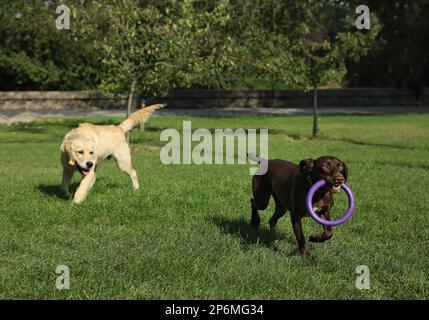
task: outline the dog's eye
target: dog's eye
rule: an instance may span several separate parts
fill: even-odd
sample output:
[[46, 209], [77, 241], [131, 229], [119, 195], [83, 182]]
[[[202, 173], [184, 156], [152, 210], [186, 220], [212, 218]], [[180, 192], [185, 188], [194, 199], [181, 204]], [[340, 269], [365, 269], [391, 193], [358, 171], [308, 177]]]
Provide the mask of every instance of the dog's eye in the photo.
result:
[[79, 150], [78, 152], [79, 154], [83, 154], [85, 152], [83, 150]]
[[323, 164], [321, 167], [322, 171], [327, 172], [331, 171], [330, 170], [327, 164]]
[[90, 154], [91, 155], [95, 152], [91, 151]]

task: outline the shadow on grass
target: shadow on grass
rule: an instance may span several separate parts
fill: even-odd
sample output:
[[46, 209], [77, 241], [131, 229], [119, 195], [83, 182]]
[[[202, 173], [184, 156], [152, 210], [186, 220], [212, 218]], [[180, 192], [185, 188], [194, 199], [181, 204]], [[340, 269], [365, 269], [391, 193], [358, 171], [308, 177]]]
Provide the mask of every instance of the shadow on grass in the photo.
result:
[[[40, 184], [36, 186], [36, 189], [40, 192], [48, 196], [55, 197], [62, 199], [70, 199], [61, 191], [59, 183], [58, 185], [52, 185]], [[108, 181], [102, 178], [97, 181], [99, 185], [104, 185], [106, 188], [111, 189], [120, 189], [123, 187], [119, 184], [114, 182]], [[72, 196], [80, 184], [80, 182], [75, 182], [70, 185], [69, 190]]]
[[392, 166], [400, 168], [415, 169], [429, 170], [429, 165], [420, 164], [416, 164], [405, 162], [398, 162], [378, 161], [374, 161], [375, 166], [376, 165], [387, 166]]
[[[243, 245], [248, 246], [256, 244], [262, 245], [275, 251], [281, 250], [277, 246], [278, 240], [286, 240], [292, 244], [296, 246], [296, 243], [290, 239], [281, 234], [269, 230], [261, 226], [257, 228], [252, 227], [249, 222], [242, 218], [233, 219], [229, 219], [224, 217], [212, 217], [208, 218], [215, 224], [216, 224], [223, 233], [232, 235], [236, 237], [240, 240]], [[297, 253], [297, 249], [286, 254], [289, 255], [294, 255]]]
[[19, 124], [14, 124], [14, 126], [12, 126], [4, 128], [5, 131], [12, 132], [26, 132], [34, 134], [41, 134], [46, 133], [45, 127], [38, 125], [38, 126], [25, 123], [17, 123]]
[[[397, 161], [399, 162], [387, 161], [376, 161], [378, 160], [371, 162], [371, 165], [382, 166], [395, 167], [403, 169], [416, 169], [429, 170], [429, 165], [410, 163], [412, 162], [405, 162]], [[367, 162], [359, 161], [354, 161], [354, 163], [363, 164], [368, 164]]]
[[405, 150], [425, 150], [428, 148], [422, 147], [408, 146], [399, 144], [391, 143], [393, 144], [383, 143], [375, 143], [363, 141], [359, 141], [351, 139], [343, 138], [333, 138], [329, 136], [327, 136], [322, 138], [322, 139], [332, 141], [339, 141], [356, 145], [362, 146], [366, 146], [378, 148], [387, 148]]
[[[52, 197], [56, 197], [62, 199], [69, 199], [61, 190], [59, 185], [50, 185], [40, 184], [36, 186], [36, 189], [40, 192], [44, 194]], [[74, 189], [75, 190], [79, 184], [78, 183], [74, 183], [70, 185], [70, 191], [72, 194]]]

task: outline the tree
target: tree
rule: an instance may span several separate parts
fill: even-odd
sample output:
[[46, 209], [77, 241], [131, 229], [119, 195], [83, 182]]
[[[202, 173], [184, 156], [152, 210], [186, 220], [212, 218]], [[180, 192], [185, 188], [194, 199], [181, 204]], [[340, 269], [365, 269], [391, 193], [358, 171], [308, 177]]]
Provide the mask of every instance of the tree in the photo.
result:
[[364, 33], [360, 32], [356, 32], [338, 33], [333, 41], [326, 39], [321, 41], [320, 37], [313, 38], [309, 37], [301, 47], [306, 69], [305, 85], [307, 89], [311, 87], [313, 91], [313, 127], [312, 134], [314, 138], [318, 132], [318, 88], [331, 82], [339, 82], [343, 81], [347, 72], [346, 63], [348, 60], [357, 61], [368, 53], [374, 42], [380, 28], [376, 26], [369, 32]]
[[59, 1], [33, 1], [15, 0], [2, 3], [0, 13], [0, 89], [5, 90], [65, 90], [88, 89], [96, 88], [98, 81], [98, 71], [100, 67], [99, 59], [91, 43], [75, 39], [69, 30], [57, 30], [55, 26], [55, 9]]
[[81, 4], [73, 8], [83, 13], [80, 22], [83, 29], [76, 31], [81, 35], [94, 40], [95, 45], [103, 54], [104, 71], [101, 82], [102, 90], [113, 95], [128, 91], [127, 117], [130, 112], [134, 94], [138, 91], [144, 99], [165, 96], [177, 87], [188, 87], [214, 75], [227, 62], [222, 54], [228, 50], [228, 39], [224, 39], [223, 27], [228, 20], [228, 0], [215, 0], [208, 6], [201, 6], [198, 1], [190, 0], [179, 1], [139, 0], [116, 0], [114, 1], [94, 1], [91, 5]]
[[381, 27], [376, 25], [368, 31], [359, 31], [354, 28], [352, 22], [355, 18], [355, 6], [347, 5], [344, 1], [334, 0], [315, 1], [309, 0], [295, 1], [273, 0], [237, 0], [232, 3], [232, 20], [231, 35], [234, 40], [233, 50], [236, 55], [231, 58], [238, 64], [237, 71], [237, 78], [251, 79], [251, 83], [268, 85], [273, 88], [302, 88], [306, 90], [313, 89], [313, 136], [317, 136], [318, 128], [318, 87], [334, 82], [343, 83], [347, 72], [346, 65], [349, 61], [357, 61], [368, 53], [373, 46]]
[[226, 70], [221, 74], [222, 78], [217, 82], [225, 87], [235, 88], [239, 87], [250, 88], [269, 88], [273, 89], [286, 88], [297, 88], [304, 81], [302, 65], [294, 63], [294, 53], [297, 49], [298, 39], [303, 38], [303, 7], [300, 1], [268, 0], [231, 0], [230, 10], [231, 18], [226, 27], [226, 32], [231, 38], [233, 42], [232, 49], [229, 53], [229, 57], [234, 65], [233, 69]]

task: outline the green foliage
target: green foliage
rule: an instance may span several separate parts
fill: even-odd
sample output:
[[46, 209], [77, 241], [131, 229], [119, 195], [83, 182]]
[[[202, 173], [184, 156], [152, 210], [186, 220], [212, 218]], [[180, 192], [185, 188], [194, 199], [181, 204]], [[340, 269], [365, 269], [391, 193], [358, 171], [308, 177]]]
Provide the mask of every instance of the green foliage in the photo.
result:
[[381, 26], [374, 26], [368, 33], [358, 32], [341, 32], [336, 35], [333, 41], [326, 40], [322, 42], [309, 41], [303, 47], [304, 64], [307, 68], [307, 87], [311, 87], [325, 85], [331, 82], [337, 82], [341, 83], [346, 75], [347, 71], [346, 65], [347, 61], [357, 62], [368, 53], [372, 47], [379, 32]]
[[303, 23], [297, 19], [301, 12], [298, 8], [301, 4], [282, 1], [258, 1], [245, 0], [241, 1], [232, 1], [231, 6], [231, 18], [227, 27], [227, 32], [233, 40], [232, 49], [228, 56], [233, 62], [234, 70], [229, 70], [222, 75], [223, 83], [228, 87], [261, 87], [270, 88], [274, 87], [283, 88], [297, 87], [303, 80], [305, 67], [301, 63], [297, 63], [295, 53], [300, 45], [299, 40], [303, 35]]
[[0, 0], [0, 88], [4, 90], [23, 89], [64, 90], [101, 88], [109, 92], [127, 92], [131, 81], [137, 80], [137, 90], [148, 97], [165, 95], [175, 87], [232, 88], [277, 88], [308, 87], [317, 82], [321, 85], [333, 82], [342, 84], [388, 86], [418, 88], [429, 82], [426, 70], [429, 63], [427, 52], [429, 29], [426, 17], [429, 9], [424, 0], [395, 2], [379, 1], [370, 4], [371, 16], [371, 31], [359, 31], [352, 25], [357, 15], [354, 10], [360, 1], [320, 0], [234, 0], [196, 1], [155, 0], [75, 1], [66, 4], [72, 9], [71, 30], [56, 30], [55, 25], [55, 8], [61, 1], [12, 1]]
[[283, 1], [279, 0], [259, 1], [245, 0], [241, 1], [233, 1], [231, 7], [231, 19], [228, 31], [234, 41], [233, 50], [235, 54], [232, 58], [238, 64], [233, 73], [224, 74], [226, 84], [231, 87], [238, 86], [251, 87], [263, 85], [270, 88], [312, 87], [316, 84], [323, 85], [333, 82], [342, 82], [347, 71], [346, 66], [348, 61], [357, 61], [368, 53], [375, 43], [380, 27], [376, 25], [368, 32], [356, 31], [352, 26], [350, 18], [355, 16], [354, 7], [341, 1]]
[[379, 43], [365, 60], [349, 65], [350, 75], [356, 76], [350, 77], [354, 86], [387, 86], [412, 89], [418, 92], [424, 86], [429, 86], [429, 53], [429, 4], [427, 0], [413, 0], [393, 1], [381, 0], [371, 2], [370, 7], [373, 13], [373, 21], [378, 21], [383, 27], [379, 36]]
[[57, 1], [51, 1], [51, 5], [46, 5], [41, 1], [34, 1], [30, 4], [23, 0], [2, 2], [0, 13], [0, 88], [4, 90], [34, 89], [49, 90], [76, 89], [90, 89], [96, 86], [98, 79], [99, 60], [90, 43], [86, 43], [73, 38], [68, 30], [57, 30], [55, 26], [55, 9]]
[[90, 7], [79, 7], [83, 19], [90, 22], [85, 24], [86, 33], [78, 29], [75, 31], [88, 39], [93, 39], [96, 47], [102, 52], [104, 71], [101, 82], [101, 87], [105, 92], [116, 93], [126, 92], [133, 81], [136, 81], [136, 90], [143, 93], [146, 98], [166, 95], [173, 89], [179, 87], [188, 87], [196, 83], [203, 83], [206, 79], [215, 75], [227, 62], [223, 55], [224, 51], [228, 50], [229, 40], [223, 40], [223, 27], [228, 19], [228, 0], [219, 0], [209, 6], [201, 6], [198, 1], [189, 0], [181, 1], [166, 1], [161, 4], [157, 1], [118, 0], [109, 2], [108, 6], [105, 1], [94, 1]]

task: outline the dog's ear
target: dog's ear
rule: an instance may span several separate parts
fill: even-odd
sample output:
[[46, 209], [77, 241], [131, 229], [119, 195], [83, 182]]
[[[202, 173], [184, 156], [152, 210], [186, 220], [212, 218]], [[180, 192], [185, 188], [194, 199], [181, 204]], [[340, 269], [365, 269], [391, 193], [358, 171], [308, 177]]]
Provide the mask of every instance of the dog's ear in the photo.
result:
[[75, 161], [73, 155], [73, 151], [72, 144], [70, 141], [66, 141], [64, 142], [63, 142], [60, 148], [61, 151], [67, 154], [68, 160], [69, 158], [68, 163], [70, 166], [74, 166], [76, 162]]
[[305, 175], [307, 176], [311, 176], [310, 175], [315, 163], [315, 160], [313, 159], [303, 159], [305, 160], [301, 160], [299, 164], [300, 172]]

